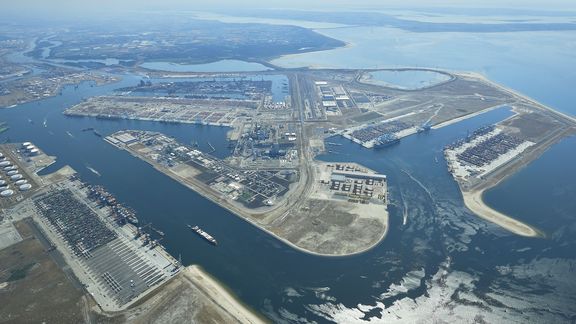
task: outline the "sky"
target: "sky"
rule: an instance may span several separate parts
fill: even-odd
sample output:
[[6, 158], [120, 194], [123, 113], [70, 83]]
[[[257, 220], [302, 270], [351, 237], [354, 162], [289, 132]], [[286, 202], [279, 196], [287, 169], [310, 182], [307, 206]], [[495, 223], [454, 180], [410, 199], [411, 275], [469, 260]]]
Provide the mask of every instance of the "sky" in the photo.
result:
[[450, 7], [475, 7], [520, 8], [524, 9], [533, 8], [552, 10], [576, 10], [576, 1], [572, 0], [269, 0], [265, 1], [261, 0], [101, 0], [97, 1], [79, 0], [0, 0], [0, 11], [9, 12], [42, 12], [52, 14], [56, 12], [97, 12], [131, 10], [141, 9], [146, 10], [154, 9], [195, 10], [237, 8], [274, 8], [342, 10], [351, 9], [397, 7], [435, 7], [439, 6]]
[[576, 0], [269, 0], [265, 1], [261, 0], [99, 0], [95, 1], [83, 0], [0, 0], [0, 17], [5, 17], [5, 21], [17, 21], [26, 22], [59, 20], [74, 21], [85, 19], [92, 20], [102, 18], [108, 18], [120, 21], [124, 18], [135, 17], [141, 12], [180, 11], [198, 11], [217, 12], [230, 15], [237, 9], [289, 9], [323, 11], [348, 11], [357, 10], [361, 11], [395, 9], [428, 8], [500, 8], [545, 11], [552, 15], [559, 13], [564, 16], [567, 10], [569, 17], [576, 17]]

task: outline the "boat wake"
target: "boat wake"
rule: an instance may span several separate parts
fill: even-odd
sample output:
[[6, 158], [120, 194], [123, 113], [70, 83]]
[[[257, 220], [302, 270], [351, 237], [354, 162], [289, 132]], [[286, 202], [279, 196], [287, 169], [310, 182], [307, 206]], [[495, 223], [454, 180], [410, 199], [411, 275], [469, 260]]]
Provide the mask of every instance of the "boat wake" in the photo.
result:
[[86, 168], [91, 171], [91, 172], [95, 174], [99, 177], [101, 177], [101, 174], [96, 170], [90, 166], [88, 165], [86, 165]]

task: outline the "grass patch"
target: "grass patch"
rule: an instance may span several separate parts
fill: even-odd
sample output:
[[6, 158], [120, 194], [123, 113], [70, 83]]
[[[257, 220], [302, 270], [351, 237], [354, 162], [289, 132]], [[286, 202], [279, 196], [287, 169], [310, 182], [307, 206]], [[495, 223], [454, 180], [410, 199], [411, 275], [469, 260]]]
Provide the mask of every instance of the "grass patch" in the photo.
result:
[[35, 264], [36, 263], [31, 263], [17, 269], [10, 270], [11, 273], [7, 280], [8, 282], [13, 281], [24, 279], [28, 273], [28, 272]]

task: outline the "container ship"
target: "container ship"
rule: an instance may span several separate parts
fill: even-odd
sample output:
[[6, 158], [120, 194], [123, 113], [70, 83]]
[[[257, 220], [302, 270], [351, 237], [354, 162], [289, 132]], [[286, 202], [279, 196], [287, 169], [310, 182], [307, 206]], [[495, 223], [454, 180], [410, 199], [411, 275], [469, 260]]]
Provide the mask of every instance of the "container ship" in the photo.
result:
[[400, 140], [396, 135], [392, 134], [384, 134], [377, 139], [375, 145], [374, 143], [374, 148], [384, 148], [390, 146], [391, 146], [400, 142]]
[[209, 234], [201, 229], [197, 226], [188, 225], [186, 226], [210, 243], [214, 245], [217, 245], [217, 241]]

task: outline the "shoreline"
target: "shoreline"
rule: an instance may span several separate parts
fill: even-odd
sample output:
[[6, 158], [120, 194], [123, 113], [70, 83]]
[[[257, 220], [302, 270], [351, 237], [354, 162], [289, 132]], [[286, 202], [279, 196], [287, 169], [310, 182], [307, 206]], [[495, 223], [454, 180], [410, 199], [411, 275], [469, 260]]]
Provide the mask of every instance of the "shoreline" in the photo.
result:
[[483, 82], [487, 83], [517, 98], [528, 102], [536, 106], [541, 109], [548, 111], [561, 117], [568, 120], [573, 123], [576, 123], [576, 117], [569, 115], [566, 113], [557, 110], [549, 106], [539, 102], [524, 94], [516, 90], [512, 89], [493, 81], [489, 79], [485, 76], [480, 73], [476, 72], [459, 72], [459, 74], [464, 75], [475, 77], [479, 79]]
[[[386, 220], [386, 227], [379, 239], [373, 244], [361, 250], [352, 253], [340, 254], [325, 254], [305, 249], [286, 239], [280, 236], [251, 218], [248, 216], [244, 216], [242, 210], [225, 200], [214, 195], [204, 188], [202, 184], [191, 183], [182, 179], [176, 174], [169, 170], [165, 170], [159, 167], [147, 159], [138, 155], [127, 148], [114, 144], [105, 138], [104, 139], [105, 141], [117, 148], [127, 152], [132, 156], [145, 162], [159, 172], [167, 176], [201, 196], [211, 201], [220, 207], [225, 209], [246, 222], [296, 250], [310, 255], [322, 257], [346, 257], [361, 254], [370, 251], [382, 242], [386, 238], [389, 227], [389, 214]], [[266, 213], [271, 211], [263, 211], [262, 214]]]
[[487, 205], [483, 199], [483, 195], [486, 189], [481, 190], [463, 191], [461, 190], [465, 206], [476, 215], [483, 219], [495, 224], [517, 235], [528, 237], [544, 237], [543, 233], [529, 225], [522, 222], [500, 212]]
[[387, 235], [389, 224], [389, 220], [387, 219], [386, 229], [376, 243], [362, 250], [353, 253], [341, 254], [325, 254], [308, 250], [299, 246], [292, 242], [280, 236], [262, 225], [259, 224], [254, 220], [247, 216], [243, 216], [241, 211], [235, 209], [235, 206], [225, 201], [224, 205], [221, 200], [210, 193], [205, 191], [203, 188], [196, 187], [188, 182], [182, 181], [174, 174], [169, 174], [172, 172], [167, 172], [157, 167], [148, 161], [143, 159], [129, 151], [131, 155], [137, 158], [142, 159], [158, 171], [174, 180], [180, 184], [183, 185], [201, 196], [217, 204], [218, 206], [227, 210], [236, 216], [247, 222], [251, 225], [264, 232], [294, 249], [310, 255], [322, 257], [345, 257], [352, 256], [364, 253], [372, 249], [382, 242]]
[[253, 310], [252, 310], [245, 305], [224, 286], [205, 271], [198, 264], [185, 267], [180, 274], [206, 296], [212, 302], [241, 323], [266, 323], [266, 321]]

